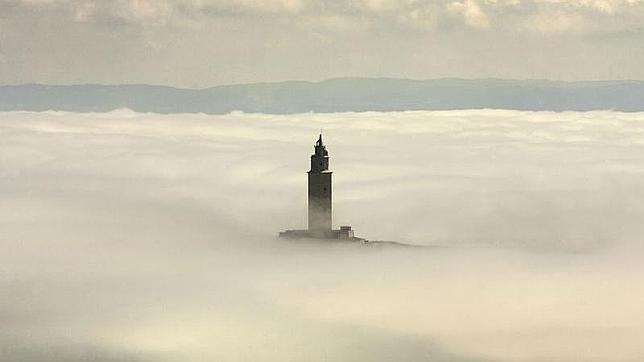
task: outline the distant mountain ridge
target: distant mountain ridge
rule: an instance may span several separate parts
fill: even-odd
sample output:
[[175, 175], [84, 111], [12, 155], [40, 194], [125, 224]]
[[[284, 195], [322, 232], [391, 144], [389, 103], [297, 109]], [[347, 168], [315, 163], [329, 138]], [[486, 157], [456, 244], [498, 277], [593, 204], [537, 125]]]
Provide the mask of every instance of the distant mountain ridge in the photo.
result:
[[78, 112], [102, 112], [125, 108], [140, 112], [167, 113], [192, 113], [223, 114], [235, 111], [276, 114], [381, 111], [479, 109], [483, 108], [539, 111], [588, 111], [593, 110], [644, 111], [644, 81], [596, 81], [562, 82], [556, 81], [481, 79], [477, 80], [451, 79], [417, 80], [385, 78], [337, 78], [319, 82], [294, 81], [220, 86], [204, 89], [183, 89], [164, 86], [138, 85], [74, 85], [62, 86], [40, 85], [22, 85], [0, 86], [0, 111], [31, 111], [60, 110]]

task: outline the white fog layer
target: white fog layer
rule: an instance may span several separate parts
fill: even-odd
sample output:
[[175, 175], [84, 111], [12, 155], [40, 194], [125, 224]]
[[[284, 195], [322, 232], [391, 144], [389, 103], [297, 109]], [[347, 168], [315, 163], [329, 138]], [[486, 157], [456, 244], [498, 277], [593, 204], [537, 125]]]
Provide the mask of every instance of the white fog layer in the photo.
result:
[[[0, 113], [0, 361], [22, 362], [139, 361], [200, 362], [231, 361], [644, 361], [644, 222], [644, 113], [471, 111], [313, 114], [278, 116], [236, 113], [221, 116], [141, 114], [125, 110], [108, 113], [20, 112]], [[334, 180], [334, 226], [352, 225], [359, 237], [424, 246], [412, 247], [378, 244], [281, 241], [275, 237], [279, 231], [306, 227], [306, 170], [320, 128], [330, 154]]]

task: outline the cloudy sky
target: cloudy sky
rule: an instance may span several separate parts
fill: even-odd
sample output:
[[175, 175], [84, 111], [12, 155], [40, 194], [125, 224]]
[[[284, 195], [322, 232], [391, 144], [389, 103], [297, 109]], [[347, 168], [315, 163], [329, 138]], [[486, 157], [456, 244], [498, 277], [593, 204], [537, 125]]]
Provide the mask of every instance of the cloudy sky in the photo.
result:
[[462, 77], [540, 78], [560, 80], [598, 79], [644, 79], [644, 29], [644, 0], [360, 0], [0, 0], [0, 85], [33, 82], [55, 84], [86, 83], [138, 83], [163, 84], [186, 87], [204, 87], [222, 84], [298, 79], [315, 80], [343, 76], [380, 76], [417, 78]]

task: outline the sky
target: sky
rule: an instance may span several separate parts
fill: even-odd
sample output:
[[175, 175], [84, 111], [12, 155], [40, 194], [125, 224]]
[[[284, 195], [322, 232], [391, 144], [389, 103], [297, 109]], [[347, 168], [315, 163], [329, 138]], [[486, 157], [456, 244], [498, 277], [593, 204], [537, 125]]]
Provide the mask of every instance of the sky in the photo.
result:
[[323, 1], [309, 0], [0, 0], [0, 84], [44, 83], [49, 84], [99, 83], [106, 84], [141, 83], [197, 88], [226, 84], [294, 80], [314, 81], [336, 77], [393, 77], [423, 79], [449, 77], [575, 80], [616, 79], [644, 80], [644, 0], [336, 0]]
[[[0, 113], [0, 360], [18, 362], [342, 361], [642, 361], [644, 357], [644, 267], [643, 260], [644, 177], [644, 113], [586, 112], [459, 111], [275, 115], [233, 113], [226, 115], [181, 114], [161, 115], [120, 110], [107, 113], [25, 112]], [[377, 244], [286, 241], [275, 238], [279, 230], [306, 227], [306, 173], [313, 145], [322, 127], [334, 178], [334, 225], [351, 224], [361, 238], [404, 242], [418, 247]]]

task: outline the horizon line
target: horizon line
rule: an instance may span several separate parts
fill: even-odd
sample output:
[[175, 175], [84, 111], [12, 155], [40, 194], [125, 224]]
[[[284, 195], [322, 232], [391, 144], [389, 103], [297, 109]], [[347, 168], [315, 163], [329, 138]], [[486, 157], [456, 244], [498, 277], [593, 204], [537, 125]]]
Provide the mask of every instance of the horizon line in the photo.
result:
[[39, 83], [35, 82], [27, 83], [0, 84], [0, 88], [32, 86], [51, 87], [97, 86], [108, 87], [115, 87], [140, 86], [147, 87], [168, 88], [180, 90], [185, 90], [200, 91], [218, 88], [225, 88], [246, 86], [261, 85], [300, 84], [322, 84], [328, 82], [347, 80], [371, 80], [421, 82], [442, 81], [464, 81], [468, 82], [485, 81], [514, 82], [538, 82], [555, 84], [608, 83], [644, 83], [644, 80], [632, 79], [607, 79], [585, 80], [556, 80], [541, 78], [511, 78], [489, 77], [476, 78], [454, 77], [426, 78], [382, 77], [345, 76], [343, 77], [334, 77], [321, 80], [300, 80], [296, 79], [276, 81], [267, 81], [251, 82], [231, 83], [195, 88], [180, 86], [136, 82], [130, 83], [94, 83], [90, 82], [78, 83], [57, 84], [51, 83]]

